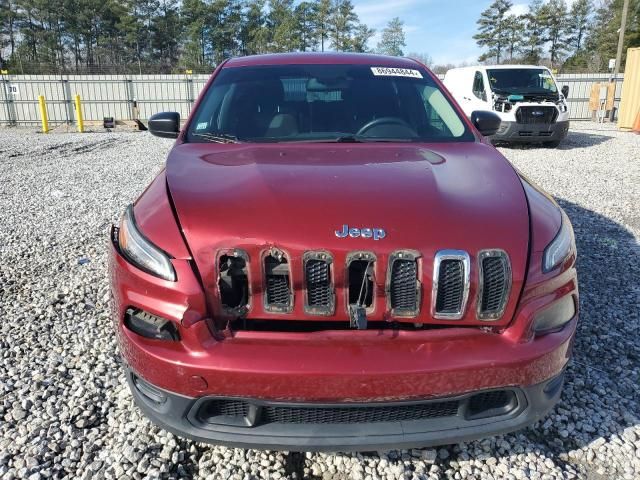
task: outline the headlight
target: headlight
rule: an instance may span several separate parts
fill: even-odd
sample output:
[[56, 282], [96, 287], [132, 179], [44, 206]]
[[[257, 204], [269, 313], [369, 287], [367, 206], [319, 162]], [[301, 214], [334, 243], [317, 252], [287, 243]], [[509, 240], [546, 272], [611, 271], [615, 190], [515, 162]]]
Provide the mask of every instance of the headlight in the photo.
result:
[[168, 256], [164, 252], [154, 245], [141, 234], [137, 228], [133, 212], [133, 206], [129, 205], [126, 210], [121, 219], [118, 235], [118, 241], [121, 252], [130, 262], [139, 268], [151, 274], [169, 281], [175, 281], [176, 277], [175, 272]]
[[545, 249], [543, 259], [542, 269], [545, 274], [560, 265], [571, 253], [575, 251], [575, 243], [573, 229], [567, 216], [562, 210], [562, 221], [560, 229], [556, 236], [552, 241]]

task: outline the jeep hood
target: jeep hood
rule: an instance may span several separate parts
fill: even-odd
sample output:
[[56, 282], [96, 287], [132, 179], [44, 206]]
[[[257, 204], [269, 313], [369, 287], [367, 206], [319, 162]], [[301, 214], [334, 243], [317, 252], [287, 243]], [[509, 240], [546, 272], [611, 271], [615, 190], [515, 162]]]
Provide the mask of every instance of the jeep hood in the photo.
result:
[[[386, 264], [389, 253], [401, 249], [417, 250], [424, 258], [423, 279], [424, 298], [429, 301], [431, 266], [435, 252], [444, 249], [465, 249], [471, 256], [473, 273], [477, 252], [482, 249], [501, 248], [509, 254], [513, 273], [513, 287], [507, 313], [512, 313], [524, 279], [528, 252], [529, 224], [527, 204], [521, 181], [509, 163], [491, 146], [479, 143], [435, 144], [430, 145], [366, 144], [208, 144], [185, 143], [174, 146], [167, 161], [167, 183], [179, 222], [208, 294], [216, 290], [215, 258], [220, 249], [242, 248], [254, 259], [274, 245], [291, 256], [291, 270], [299, 267], [304, 251], [321, 250], [332, 252], [337, 269], [349, 252], [364, 250], [376, 253], [377, 261]], [[344, 226], [385, 229], [384, 239], [339, 237], [334, 233]], [[294, 290], [302, 289], [302, 282], [293, 275]]]

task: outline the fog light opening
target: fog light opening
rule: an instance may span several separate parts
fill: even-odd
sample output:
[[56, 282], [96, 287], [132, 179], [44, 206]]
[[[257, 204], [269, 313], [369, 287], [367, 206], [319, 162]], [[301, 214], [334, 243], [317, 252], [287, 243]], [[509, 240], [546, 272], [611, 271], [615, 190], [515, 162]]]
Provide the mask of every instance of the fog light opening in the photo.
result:
[[146, 338], [161, 340], [166, 340], [177, 341], [180, 339], [178, 331], [174, 323], [169, 320], [157, 316], [139, 309], [128, 308], [125, 313], [124, 322], [125, 326], [130, 330], [135, 333]]
[[161, 390], [142, 379], [136, 375], [132, 373], [132, 380], [135, 387], [137, 391], [147, 399], [155, 404], [160, 405], [167, 401], [167, 397]]

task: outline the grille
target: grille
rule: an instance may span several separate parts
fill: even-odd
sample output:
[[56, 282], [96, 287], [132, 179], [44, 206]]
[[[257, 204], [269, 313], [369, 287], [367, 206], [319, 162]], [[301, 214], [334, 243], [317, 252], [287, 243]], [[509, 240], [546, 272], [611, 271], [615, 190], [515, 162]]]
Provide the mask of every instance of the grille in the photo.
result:
[[441, 262], [439, 270], [436, 303], [436, 312], [442, 314], [454, 314], [458, 313], [462, 310], [462, 306], [464, 294], [464, 280], [465, 274], [462, 260], [450, 259], [446, 259]]
[[494, 416], [503, 415], [515, 409], [518, 404], [515, 392], [510, 390], [498, 390], [478, 393], [466, 398], [433, 400], [421, 403], [405, 404], [401, 403], [397, 404], [334, 405], [290, 404], [264, 404], [254, 403], [249, 400], [235, 399], [213, 398], [207, 400], [196, 407], [195, 416], [200, 422], [209, 423], [250, 426], [273, 424], [308, 424], [312, 425], [331, 424], [360, 424], [386, 422], [395, 422], [457, 417], [469, 418], [483, 416]]
[[511, 401], [514, 393], [502, 390], [485, 392], [472, 396], [469, 402], [468, 409], [468, 413], [471, 415], [476, 415], [492, 409], [507, 407]]
[[331, 308], [333, 301], [333, 297], [331, 285], [330, 269], [329, 265], [326, 261], [314, 259], [309, 259], [306, 264], [307, 305], [310, 307], [318, 307], [327, 309]]
[[510, 283], [510, 269], [506, 255], [501, 252], [490, 253], [489, 251], [481, 260], [481, 288], [478, 314], [479, 318], [496, 318], [501, 315], [507, 300]]
[[520, 124], [549, 124], [554, 122], [557, 116], [558, 112], [556, 108], [551, 106], [520, 106], [516, 112], [516, 121]]
[[265, 304], [265, 308], [269, 311], [284, 312], [288, 312], [292, 304], [292, 299], [290, 282], [288, 261], [282, 252], [274, 251], [275, 252], [265, 258], [266, 289]]
[[273, 275], [267, 277], [267, 303], [274, 305], [278, 305], [287, 306], [289, 303], [289, 299], [290, 295], [289, 290], [288, 280], [287, 276]]
[[390, 406], [338, 407], [306, 407], [268, 406], [263, 409], [262, 420], [268, 423], [301, 424], [349, 424], [402, 421], [425, 419], [452, 416], [457, 414], [459, 401], [444, 401], [425, 404]]
[[212, 417], [219, 416], [244, 417], [248, 415], [249, 409], [249, 403], [239, 400], [229, 400], [221, 399], [219, 400], [212, 400], [206, 403], [206, 416]]
[[391, 306], [395, 314], [415, 314], [417, 310], [418, 306], [417, 269], [417, 264], [415, 260], [409, 260], [397, 259], [393, 261], [391, 269], [390, 292], [390, 296]]

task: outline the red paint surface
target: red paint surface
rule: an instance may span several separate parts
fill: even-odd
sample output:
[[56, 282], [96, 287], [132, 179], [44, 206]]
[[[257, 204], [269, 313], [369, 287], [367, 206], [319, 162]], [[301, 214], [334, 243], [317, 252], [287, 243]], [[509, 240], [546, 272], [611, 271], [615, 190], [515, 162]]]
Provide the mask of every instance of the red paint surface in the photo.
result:
[[[501, 154], [483, 142], [440, 144], [277, 144], [255, 145], [185, 144], [179, 139], [169, 156], [166, 172], [162, 172], [136, 203], [135, 216], [144, 235], [172, 256], [178, 282], [169, 282], [147, 275], [129, 264], [112, 247], [110, 261], [115, 318], [121, 350], [126, 362], [142, 377], [163, 388], [191, 396], [208, 394], [306, 401], [358, 401], [439, 396], [492, 387], [535, 384], [560, 373], [567, 361], [577, 318], [559, 332], [533, 338], [530, 323], [535, 313], [563, 295], [578, 295], [574, 255], [554, 272], [541, 273], [542, 251], [560, 227], [560, 214], [550, 199], [522, 181]], [[209, 331], [221, 318], [217, 286], [216, 255], [229, 248], [242, 248], [248, 253], [251, 296], [249, 318], [347, 322], [345, 259], [349, 252], [368, 249], [377, 255], [375, 301], [369, 320], [391, 320], [384, 290], [389, 254], [398, 249], [417, 250], [421, 255], [422, 302], [418, 318], [397, 320], [433, 324], [496, 327], [489, 332], [474, 328], [453, 328], [418, 331], [325, 331], [313, 333], [278, 333], [236, 332], [226, 339]], [[465, 317], [459, 321], [435, 320], [430, 313], [433, 256], [439, 249], [463, 249], [471, 255], [471, 287]], [[504, 317], [495, 323], [476, 320], [477, 252], [496, 247], [508, 252], [513, 272], [513, 286]], [[326, 250], [333, 255], [337, 310], [330, 317], [305, 315], [302, 255], [309, 250]], [[288, 314], [264, 312], [261, 257], [274, 245], [288, 254], [294, 291], [294, 310]], [[132, 305], [176, 322], [182, 341], [168, 342], [145, 339], [122, 327], [124, 311]], [[258, 57], [228, 61], [223, 68], [272, 63], [369, 63], [386, 66], [411, 66], [410, 60], [379, 57], [313, 54]], [[344, 225], [386, 229], [385, 239], [337, 238], [333, 232]]]

